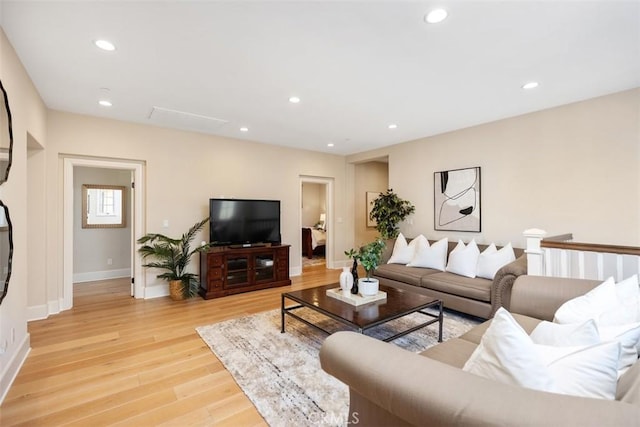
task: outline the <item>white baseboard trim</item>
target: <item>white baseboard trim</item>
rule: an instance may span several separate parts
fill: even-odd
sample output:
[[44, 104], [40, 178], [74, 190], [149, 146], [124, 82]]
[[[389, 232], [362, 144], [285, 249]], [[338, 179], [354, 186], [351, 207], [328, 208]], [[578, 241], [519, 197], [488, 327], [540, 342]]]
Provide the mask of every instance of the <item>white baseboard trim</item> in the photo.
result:
[[121, 269], [101, 271], [90, 272], [82, 273], [73, 273], [73, 283], [81, 283], [102, 280], [117, 278], [128, 277], [132, 277], [131, 268], [124, 268], [126, 269]]
[[44, 305], [33, 306], [27, 307], [27, 322], [38, 320], [46, 319], [49, 315], [48, 304], [42, 304]]
[[60, 312], [62, 311], [61, 307], [63, 306], [63, 301], [61, 297], [59, 300], [49, 301], [48, 306], [48, 315], [61, 313]]
[[332, 269], [342, 269], [343, 267], [347, 267], [351, 268], [353, 263], [353, 261], [348, 260], [346, 261], [337, 261], [333, 262], [329, 268]]
[[46, 319], [51, 315], [61, 313], [62, 299], [50, 301], [46, 304], [34, 306], [27, 307], [27, 322]]
[[302, 274], [302, 267], [290, 267], [290, 277], [299, 276]]
[[149, 299], [167, 296], [169, 295], [169, 286], [168, 284], [162, 285], [147, 287], [145, 287], [144, 292], [144, 299]]
[[9, 390], [26, 359], [30, 351], [30, 336], [28, 332], [20, 344], [17, 350], [3, 371], [0, 380], [0, 405], [2, 404]]

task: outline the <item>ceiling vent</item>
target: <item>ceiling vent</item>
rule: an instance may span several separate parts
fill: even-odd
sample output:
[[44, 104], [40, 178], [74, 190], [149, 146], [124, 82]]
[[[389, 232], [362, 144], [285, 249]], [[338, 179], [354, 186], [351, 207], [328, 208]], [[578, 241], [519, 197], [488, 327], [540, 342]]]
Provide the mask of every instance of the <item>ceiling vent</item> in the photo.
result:
[[228, 121], [212, 117], [186, 112], [160, 107], [154, 106], [149, 116], [150, 121], [160, 126], [200, 132], [205, 133], [214, 133], [224, 126]]

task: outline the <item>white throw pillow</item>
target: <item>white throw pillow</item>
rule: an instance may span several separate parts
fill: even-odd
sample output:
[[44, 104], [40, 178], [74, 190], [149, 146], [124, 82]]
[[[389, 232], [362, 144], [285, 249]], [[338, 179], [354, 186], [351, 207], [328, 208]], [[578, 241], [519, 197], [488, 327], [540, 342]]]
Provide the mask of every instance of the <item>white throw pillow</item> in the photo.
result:
[[465, 364], [463, 370], [483, 377], [507, 384], [545, 391], [551, 391], [554, 384], [548, 369], [544, 364], [537, 351], [531, 339], [517, 322], [513, 318], [508, 311], [501, 307], [497, 311], [490, 325], [484, 334], [479, 345]]
[[483, 336], [480, 343], [464, 366], [462, 370], [499, 382], [544, 391], [588, 397], [614, 399], [617, 382], [617, 370], [620, 348], [619, 342], [610, 342], [583, 347], [554, 347], [535, 344], [522, 328], [503, 307], [496, 312], [491, 324]]
[[597, 322], [598, 327], [607, 326], [623, 325], [633, 323], [639, 320], [640, 307], [637, 299], [629, 299], [625, 301], [620, 301], [617, 305], [606, 310], [599, 314], [596, 322]]
[[555, 347], [536, 345], [536, 349], [546, 364], [553, 380], [552, 392], [570, 395], [614, 400], [616, 392], [618, 373], [617, 369], [619, 358], [620, 345], [616, 342], [607, 342], [585, 347]]
[[580, 323], [586, 320], [591, 319], [597, 320], [602, 313], [619, 305], [619, 301], [617, 296], [615, 282], [611, 276], [604, 282], [585, 294], [570, 300], [561, 305], [556, 312], [554, 318], [554, 322], [563, 324]]
[[638, 275], [634, 275], [617, 283], [615, 287], [619, 303], [612, 307], [604, 311], [599, 315], [598, 322], [598, 326], [623, 325], [640, 321], [640, 288], [638, 282]]
[[638, 349], [640, 342], [640, 323], [631, 323], [633, 324], [610, 326], [598, 326], [600, 338], [601, 342], [615, 342], [620, 344], [620, 354], [617, 368], [619, 377], [638, 360]]
[[546, 321], [541, 321], [531, 333], [530, 337], [535, 344], [560, 347], [579, 346], [586, 346], [600, 344], [601, 340], [599, 332], [595, 322], [592, 318], [580, 324], [559, 324]]
[[620, 300], [624, 301], [628, 299], [637, 299], [640, 295], [640, 288], [637, 273], [628, 278], [616, 283], [616, 292]]
[[580, 324], [560, 324], [543, 321], [530, 334], [532, 341], [536, 344], [548, 346], [561, 347], [591, 346], [596, 344], [608, 342], [617, 342], [621, 346], [617, 369], [619, 377], [632, 365], [638, 360], [638, 345], [640, 341], [640, 323], [612, 326], [598, 326], [592, 318]]
[[595, 319], [598, 327], [632, 323], [640, 320], [640, 291], [637, 274], [616, 284], [611, 277], [586, 294], [567, 301], [555, 312], [554, 323], [580, 323], [590, 318]]
[[428, 240], [422, 235], [420, 235], [414, 239], [409, 243], [407, 243], [406, 238], [400, 233], [396, 240], [392, 254], [390, 258], [387, 263], [390, 264], [394, 263], [397, 264], [406, 264], [410, 262], [413, 258], [417, 247], [421, 242], [427, 242], [428, 245]]
[[[392, 254], [387, 263], [389, 264], [396, 263], [402, 263], [398, 261], [405, 257], [408, 250], [408, 244], [405, 237], [402, 233], [399, 233], [394, 244], [394, 248], [393, 249]], [[401, 264], [407, 264], [406, 263]]]
[[497, 271], [505, 265], [515, 260], [515, 253], [510, 242], [498, 251], [496, 247], [493, 243], [481, 253], [478, 259], [478, 266], [477, 277], [480, 277], [493, 280]]
[[417, 246], [414, 258], [406, 265], [411, 267], [432, 268], [440, 271], [444, 271], [446, 266], [446, 259], [448, 247], [448, 238], [443, 238], [429, 246], [427, 240], [427, 245], [422, 244]]
[[478, 260], [480, 253], [474, 238], [470, 243], [466, 245], [459, 239], [457, 246], [453, 249], [449, 255], [449, 259], [446, 267], [446, 271], [463, 276], [471, 278], [475, 278], [477, 274]]

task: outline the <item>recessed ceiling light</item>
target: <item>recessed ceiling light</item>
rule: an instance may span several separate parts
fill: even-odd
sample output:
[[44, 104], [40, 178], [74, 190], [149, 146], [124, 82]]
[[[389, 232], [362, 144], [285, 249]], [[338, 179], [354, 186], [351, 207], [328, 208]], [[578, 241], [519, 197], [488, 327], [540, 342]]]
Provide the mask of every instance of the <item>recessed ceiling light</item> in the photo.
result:
[[388, 127], [390, 129], [395, 129], [399, 126], [396, 124], [389, 124]]
[[97, 47], [103, 50], [108, 51], [114, 51], [116, 48], [114, 44], [106, 40], [100, 39], [101, 40], [97, 40], [94, 42]]
[[328, 143], [327, 146], [330, 147], [334, 147], [334, 144], [332, 143]]
[[248, 132], [249, 130], [249, 128], [247, 127], [241, 127], [239, 130], [242, 132]]
[[112, 105], [112, 103], [108, 100], [101, 100], [98, 102], [100, 106], [107, 107], [111, 107]]
[[444, 9], [438, 8], [440, 9], [435, 9], [426, 14], [424, 19], [427, 23], [431, 23], [432, 24], [441, 22], [447, 18], [448, 14], [448, 12]]
[[294, 103], [298, 103], [302, 100], [300, 98], [296, 96], [293, 96], [289, 98], [289, 102]]
[[527, 82], [527, 83], [521, 86], [521, 88], [526, 90], [533, 89], [539, 86], [539, 83], [534, 81], [530, 81], [532, 82]]

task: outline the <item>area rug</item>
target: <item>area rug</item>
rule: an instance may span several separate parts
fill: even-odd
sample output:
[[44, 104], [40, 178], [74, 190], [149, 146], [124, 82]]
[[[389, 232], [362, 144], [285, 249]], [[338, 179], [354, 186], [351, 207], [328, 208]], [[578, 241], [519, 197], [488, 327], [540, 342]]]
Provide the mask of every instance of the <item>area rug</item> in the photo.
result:
[[[347, 425], [349, 399], [347, 386], [323, 371], [320, 367], [318, 353], [326, 335], [290, 317], [286, 317], [286, 333], [280, 333], [280, 309], [196, 328], [198, 333], [224, 365], [270, 426]], [[438, 325], [434, 324], [395, 340], [394, 344], [413, 352], [421, 351], [437, 343]], [[445, 312], [443, 340], [459, 336], [477, 324], [479, 320], [452, 313]], [[424, 321], [424, 316], [413, 314], [367, 331], [367, 335], [384, 338]], [[348, 328], [314, 311], [305, 308], [296, 311], [296, 313], [330, 331], [347, 330]]]

